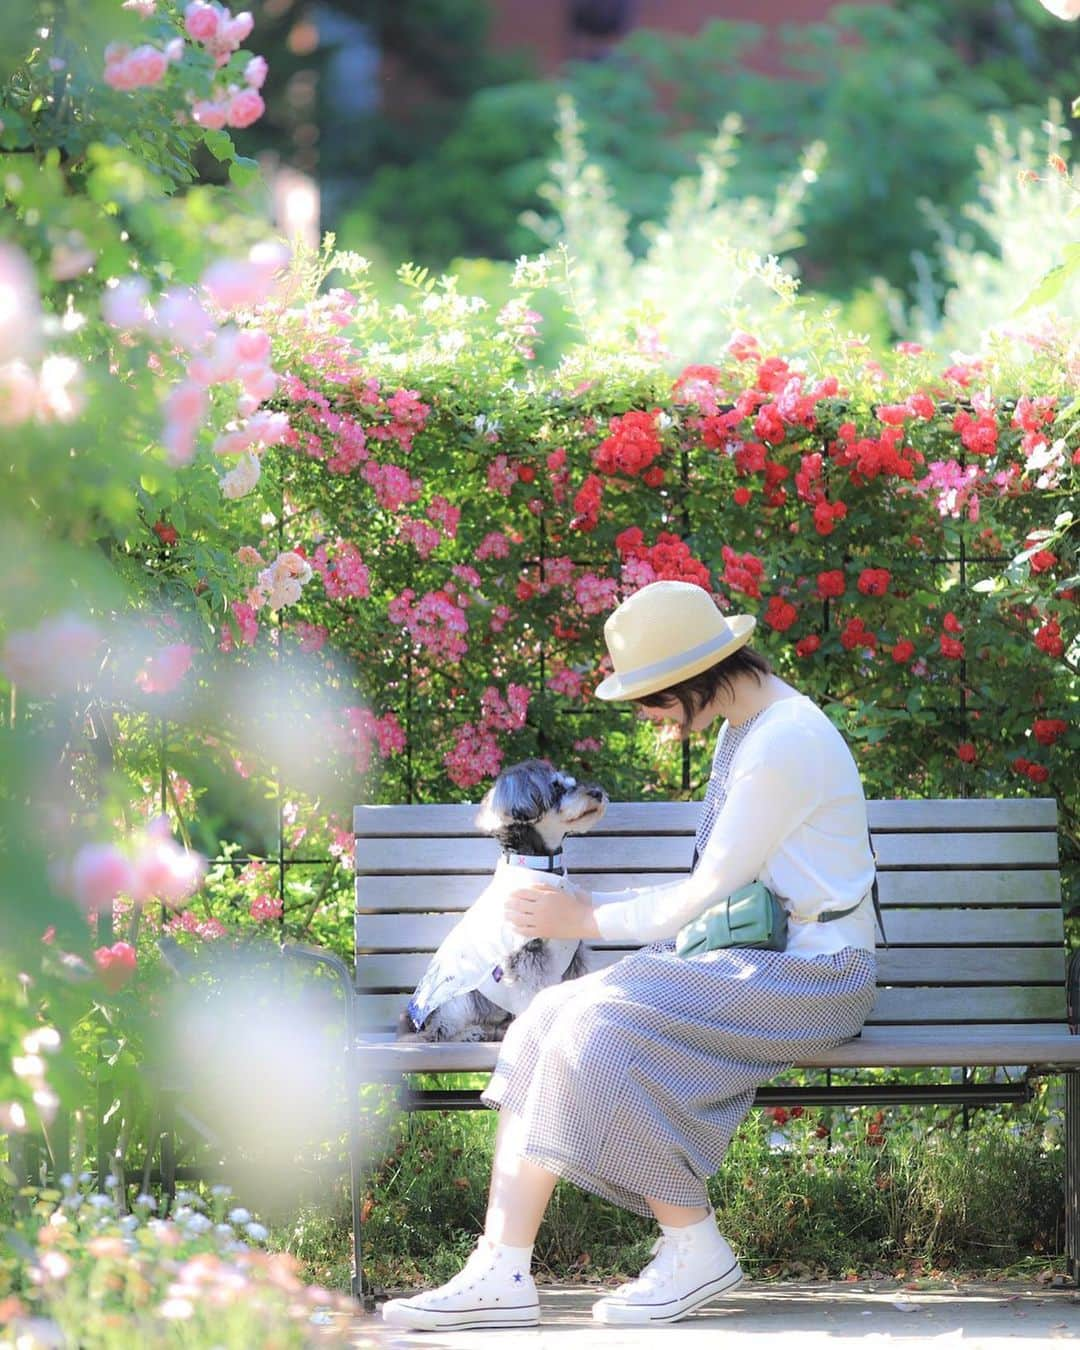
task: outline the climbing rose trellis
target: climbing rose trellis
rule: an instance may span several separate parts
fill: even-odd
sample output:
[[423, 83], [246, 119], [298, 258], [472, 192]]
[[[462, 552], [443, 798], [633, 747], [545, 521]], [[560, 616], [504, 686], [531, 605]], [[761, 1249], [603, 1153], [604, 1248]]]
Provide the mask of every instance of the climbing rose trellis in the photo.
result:
[[[759, 644], [780, 671], [831, 711], [855, 745], [870, 794], [1057, 794], [1067, 836], [1075, 835], [1077, 734], [1068, 716], [1076, 695], [1076, 529], [1072, 515], [1080, 441], [1065, 365], [1046, 355], [1005, 386], [991, 361], [968, 358], [945, 365], [913, 344], [902, 344], [888, 376], [855, 342], [826, 357], [813, 375], [741, 334], [710, 363], [669, 374], [638, 352], [575, 353], [550, 375], [532, 366], [539, 317], [524, 294], [490, 317], [480, 302], [405, 269], [415, 302], [379, 315], [364, 287], [333, 290], [301, 308], [264, 314], [282, 381], [269, 405], [288, 421], [261, 485], [284, 503], [284, 545], [311, 568], [299, 596], [279, 615], [309, 650], [325, 643], [353, 658], [364, 700], [351, 725], [356, 768], [382, 764], [370, 792], [392, 800], [475, 797], [506, 759], [538, 752], [598, 777], [620, 796], [675, 792], [700, 780], [704, 759], [683, 779], [677, 760], [591, 694], [606, 670], [601, 624], [618, 600], [658, 577], [702, 584], [725, 610], [757, 616]], [[231, 601], [232, 618], [251, 645], [266, 640], [261, 586], [270, 536], [248, 555], [256, 594]], [[393, 336], [375, 341], [375, 323], [388, 321]]]

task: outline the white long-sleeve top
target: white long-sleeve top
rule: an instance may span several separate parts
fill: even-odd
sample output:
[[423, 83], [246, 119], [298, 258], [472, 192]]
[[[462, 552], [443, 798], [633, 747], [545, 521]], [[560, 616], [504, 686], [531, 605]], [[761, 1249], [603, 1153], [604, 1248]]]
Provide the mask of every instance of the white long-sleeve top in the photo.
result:
[[[827, 716], [804, 694], [778, 700], [764, 710], [735, 752], [730, 769], [727, 796], [694, 872], [676, 881], [654, 886], [591, 894], [597, 926], [603, 939], [651, 942], [674, 937], [682, 927], [726, 895], [758, 878], [784, 902], [789, 917], [787, 950], [803, 956], [832, 953], [849, 946], [875, 951], [874, 910], [869, 896], [875, 870], [868, 840], [866, 803], [858, 770], [847, 744]], [[846, 908], [863, 900], [850, 916], [824, 923], [802, 922], [825, 910]]]

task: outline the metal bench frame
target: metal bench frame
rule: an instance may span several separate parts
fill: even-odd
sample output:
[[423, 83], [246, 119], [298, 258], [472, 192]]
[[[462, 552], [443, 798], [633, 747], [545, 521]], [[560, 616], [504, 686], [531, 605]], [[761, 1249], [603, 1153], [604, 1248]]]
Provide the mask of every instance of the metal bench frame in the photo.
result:
[[[1030, 1099], [1032, 1078], [1061, 1073], [1065, 1081], [1065, 1244], [1070, 1276], [1080, 1284], [1080, 954], [1067, 958], [1061, 912], [1055, 802], [1051, 799], [879, 800], [869, 803], [889, 947], [879, 951], [879, 999], [861, 1036], [798, 1067], [825, 1070], [825, 1084], [762, 1086], [755, 1105], [960, 1104], [967, 1107]], [[478, 1090], [417, 1088], [410, 1078], [419, 1073], [489, 1072], [498, 1054], [499, 1044], [395, 1044], [392, 1026], [436, 945], [488, 881], [498, 848], [475, 831], [469, 805], [359, 806], [355, 809], [357, 914], [355, 971], [336, 955], [311, 947], [286, 943], [283, 955], [320, 966], [340, 983], [346, 1006], [348, 1048], [346, 1071], [351, 1103], [365, 1082], [395, 1084], [404, 1110], [480, 1109]], [[677, 877], [689, 868], [699, 803], [613, 803], [598, 831], [567, 842], [567, 867], [584, 884], [603, 888]], [[350, 1110], [350, 1177], [355, 1253], [352, 1292], [370, 1307], [375, 1297], [364, 1278], [361, 1209], [364, 1154], [358, 1110]], [[962, 1068], [962, 1081], [930, 1084], [831, 1082], [833, 1068]], [[1024, 1065], [1024, 1077], [1012, 1082], [975, 1082], [976, 1066]], [[628, 949], [598, 942], [594, 947], [613, 961]]]

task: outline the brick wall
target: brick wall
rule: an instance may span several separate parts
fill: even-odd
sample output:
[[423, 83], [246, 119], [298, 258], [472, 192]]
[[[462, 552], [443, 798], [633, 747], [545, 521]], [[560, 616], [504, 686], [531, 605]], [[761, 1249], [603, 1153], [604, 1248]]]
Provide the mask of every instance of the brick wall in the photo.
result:
[[[573, 0], [490, 0], [492, 14], [491, 41], [496, 48], [524, 48], [533, 56], [540, 74], [550, 77], [567, 59], [586, 59], [601, 55], [618, 37], [633, 29], [650, 28], [672, 33], [695, 35], [709, 20], [722, 19], [750, 22], [773, 27], [785, 22], [808, 23], [824, 18], [837, 0], [626, 0], [624, 7], [631, 17], [629, 27], [609, 38], [575, 31], [570, 16]], [[766, 73], [782, 73], [768, 42], [764, 40], [750, 56], [754, 65]], [[582, 0], [597, 16], [617, 9], [620, 0]]]

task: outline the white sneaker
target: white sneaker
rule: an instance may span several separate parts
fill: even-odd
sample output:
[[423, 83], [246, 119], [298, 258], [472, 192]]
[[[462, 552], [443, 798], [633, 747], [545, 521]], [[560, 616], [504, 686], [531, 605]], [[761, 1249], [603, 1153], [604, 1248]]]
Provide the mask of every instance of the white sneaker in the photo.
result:
[[447, 1330], [533, 1326], [539, 1322], [539, 1306], [536, 1285], [529, 1270], [506, 1256], [482, 1237], [462, 1271], [442, 1286], [409, 1298], [389, 1300], [382, 1305], [382, 1319], [391, 1326], [419, 1330]]
[[730, 1247], [718, 1230], [713, 1238], [688, 1240], [676, 1234], [663, 1234], [652, 1247], [653, 1259], [635, 1280], [620, 1286], [593, 1306], [593, 1319], [604, 1324], [636, 1325], [675, 1322], [720, 1294], [736, 1287], [742, 1281], [743, 1273]]

